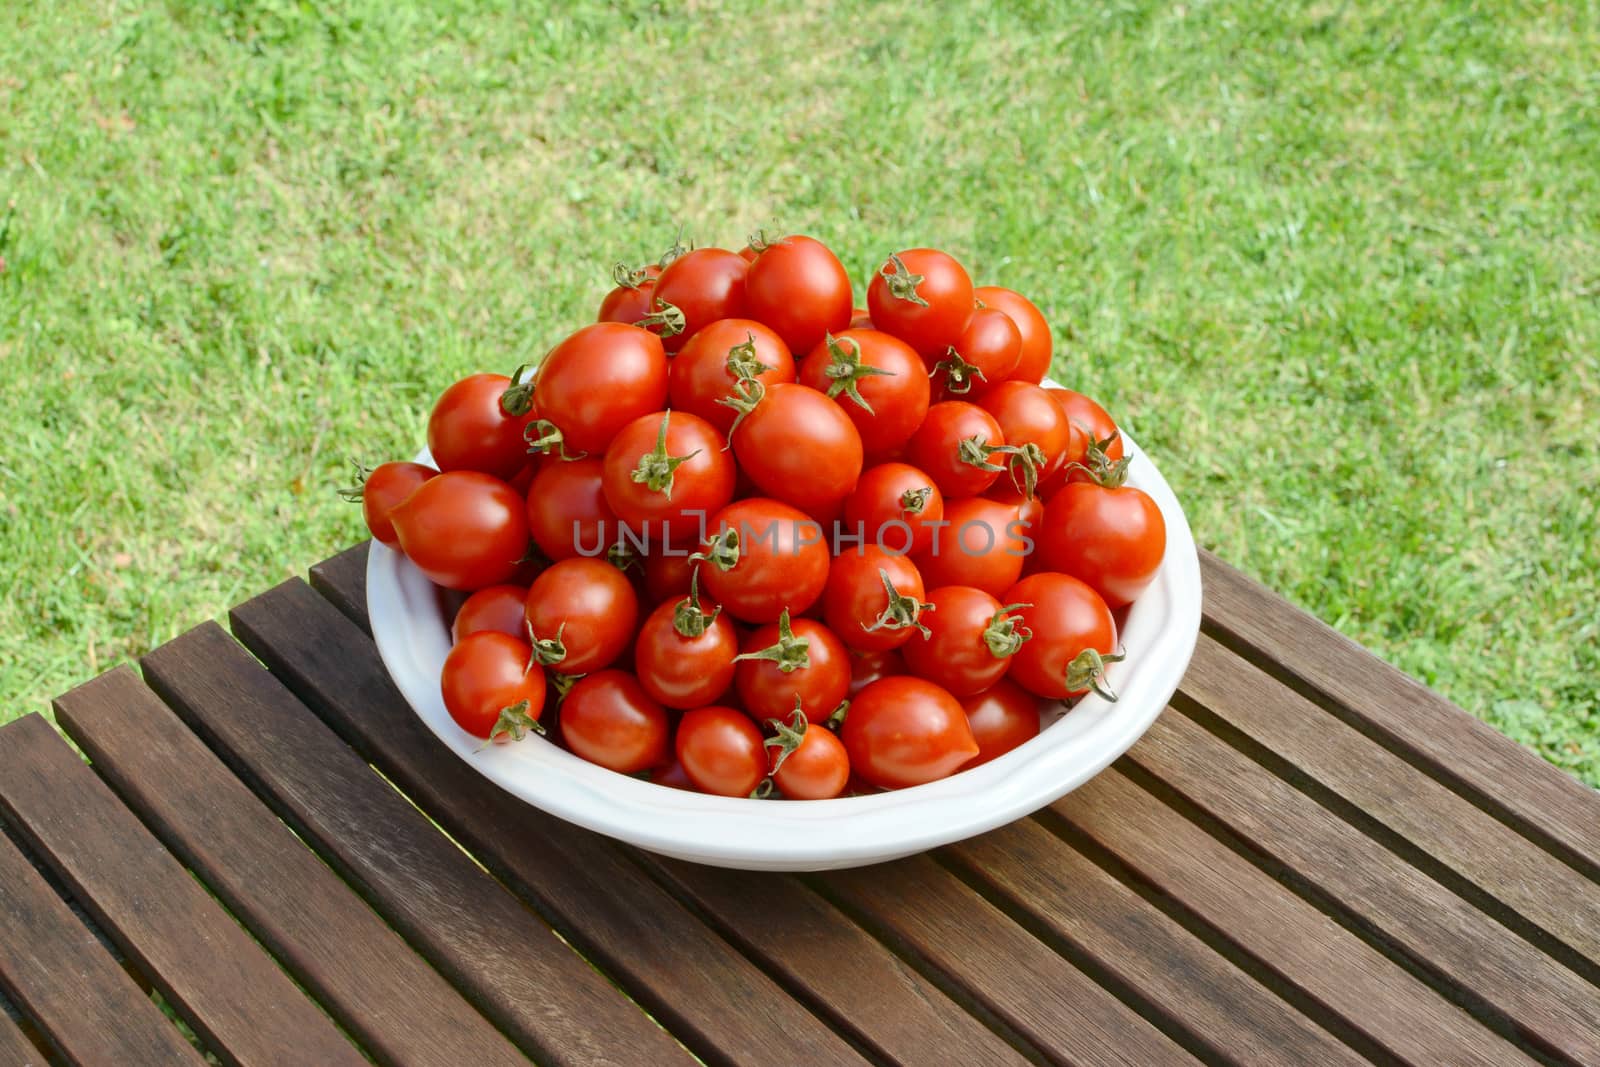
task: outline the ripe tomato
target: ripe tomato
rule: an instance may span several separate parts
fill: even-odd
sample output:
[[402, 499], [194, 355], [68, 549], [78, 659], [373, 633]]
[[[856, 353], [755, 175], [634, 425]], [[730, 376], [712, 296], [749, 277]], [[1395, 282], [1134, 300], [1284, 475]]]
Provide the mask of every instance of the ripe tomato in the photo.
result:
[[525, 614], [526, 587], [513, 584], [487, 586], [471, 594], [459, 607], [452, 623], [452, 642], [457, 643], [470, 634], [488, 631], [498, 632], [522, 639], [526, 633]]
[[650, 315], [642, 321], [653, 331], [661, 334], [666, 352], [676, 352], [694, 334], [716, 320], [742, 317], [745, 313], [746, 275], [750, 265], [738, 254], [725, 249], [708, 247], [687, 252], [671, 260], [655, 281]]
[[474, 471], [453, 471], [429, 478], [389, 514], [404, 553], [433, 583], [453, 589], [473, 590], [507, 581], [516, 573], [530, 543], [523, 499], [501, 479]]
[[1009, 677], [1035, 695], [1054, 700], [1080, 695], [1092, 688], [1113, 701], [1115, 696], [1103, 687], [1105, 664], [1123, 658], [1112, 654], [1117, 642], [1116, 627], [1108, 606], [1092, 588], [1075, 578], [1054, 571], [1031, 575], [1014, 584], [1002, 598], [1008, 603], [1029, 605], [1016, 609], [1024, 625], [1033, 635], [1013, 657]]
[[696, 787], [674, 755], [669, 762], [650, 769], [649, 774], [649, 781], [653, 784], [686, 791], [696, 791]]
[[1165, 555], [1166, 539], [1165, 519], [1153, 499], [1140, 489], [1115, 483], [1070, 482], [1051, 499], [1045, 509], [1039, 540], [1039, 551], [1046, 566], [1084, 581], [1114, 609], [1133, 602], [1153, 580]]
[[469, 635], [453, 647], [446, 657], [441, 676], [441, 692], [446, 709], [456, 724], [474, 736], [498, 743], [521, 740], [529, 729], [536, 729], [546, 696], [546, 681], [543, 671], [534, 661], [532, 648], [527, 642], [500, 632], [487, 631]]
[[380, 465], [369, 472], [362, 470], [363, 484], [357, 489], [341, 490], [341, 495], [351, 502], [360, 501], [363, 506], [363, 516], [369, 531], [376, 540], [392, 549], [399, 549], [399, 540], [392, 523], [392, 511], [439, 471], [418, 463], [404, 462], [388, 462]]
[[931, 550], [913, 557], [927, 587], [934, 588], [950, 585], [968, 585], [998, 597], [1018, 579], [1033, 547], [1020, 524], [1017, 505], [978, 497], [946, 501], [945, 527], [937, 530]]
[[1021, 336], [1014, 322], [1005, 313], [993, 308], [978, 307], [959, 338], [933, 366], [933, 375], [939, 399], [968, 399], [976, 401], [993, 388], [1006, 380], [1015, 367], [1021, 350]]
[[775, 719], [769, 723], [776, 729], [776, 736], [767, 740], [770, 776], [784, 797], [793, 800], [817, 800], [838, 797], [844, 790], [850, 777], [850, 764], [842, 742], [827, 728], [810, 725], [803, 714], [795, 713], [786, 724]]
[[643, 558], [643, 587], [648, 604], [657, 605], [669, 600], [675, 601], [687, 595], [690, 591], [694, 573], [698, 565], [688, 550], [670, 550], [665, 546], [653, 546], [653, 552]]
[[603, 299], [595, 321], [636, 324], [650, 313], [656, 277], [662, 272], [657, 264], [650, 264], [637, 270], [631, 270], [619, 262], [614, 268], [612, 277], [616, 285]]
[[862, 442], [856, 427], [841, 407], [820, 392], [801, 385], [781, 383], [766, 387], [740, 420], [732, 433], [733, 452], [739, 463], [763, 494], [812, 513], [834, 511], [855, 487], [863, 466]]
[[978, 753], [978, 748], [961, 705], [953, 696], [933, 683], [910, 676], [895, 676], [872, 683], [858, 693], [849, 707], [840, 733], [852, 770], [869, 783], [887, 788], [904, 788], [947, 777]]
[[871, 321], [869, 312], [866, 309], [857, 307], [853, 309], [848, 329], [875, 329]]
[[915, 349], [930, 366], [957, 343], [975, 308], [974, 289], [968, 272], [956, 259], [941, 251], [917, 248], [891, 255], [874, 276], [868, 288], [868, 310], [876, 328], [894, 335]]
[[944, 496], [924, 472], [905, 463], [885, 463], [865, 470], [843, 508], [844, 531], [862, 539], [862, 543], [910, 554], [930, 549], [936, 526], [944, 517]]
[[923, 578], [908, 556], [891, 554], [875, 546], [869, 545], [841, 553], [832, 560], [823, 599], [823, 616], [829, 628], [852, 650], [881, 651], [902, 647], [916, 634], [928, 632], [921, 616], [925, 608]]
[[798, 381], [835, 399], [856, 426], [867, 458], [879, 460], [901, 449], [924, 419], [929, 405], [930, 388], [926, 369], [913, 349], [890, 335], [876, 330], [849, 330], [829, 335], [800, 363]]
[[1037, 736], [1040, 731], [1040, 700], [1009, 679], [1002, 679], [990, 689], [960, 700], [980, 752], [963, 769], [971, 769], [1006, 753]]
[[654, 609], [641, 626], [635, 645], [634, 664], [639, 680], [651, 697], [670, 708], [686, 709], [708, 705], [721, 698], [733, 682], [740, 638], [733, 622], [718, 609], [705, 613], [695, 592], [674, 603], [662, 603]]
[[793, 235], [763, 246], [749, 268], [745, 286], [748, 316], [766, 324], [781, 337], [792, 353], [808, 352], [824, 339], [825, 334], [848, 328], [854, 305], [849, 275], [829, 247], [810, 237]]
[[1040, 483], [1057, 475], [1065, 467], [1070, 437], [1069, 425], [1060, 408], [1043, 388], [1026, 382], [1006, 381], [985, 392], [979, 404], [995, 418], [1008, 445], [1021, 450], [1010, 459], [1010, 479], [1000, 479], [991, 493], [999, 498], [1017, 500], [1034, 496]]
[[1006, 469], [1005, 463], [1016, 453], [1007, 444], [1000, 426], [991, 414], [975, 404], [963, 401], [945, 401], [931, 406], [922, 424], [908, 441], [906, 460], [929, 475], [946, 499], [978, 495], [987, 490]]
[[1035, 305], [1022, 295], [1004, 287], [986, 286], [975, 289], [975, 298], [984, 306], [1000, 310], [1013, 320], [1020, 333], [1021, 343], [1018, 360], [1010, 375], [1011, 380], [1040, 383], [1049, 371], [1052, 359], [1052, 338], [1049, 324]]
[[849, 692], [852, 696], [867, 685], [881, 678], [909, 673], [906, 663], [898, 650], [867, 652], [852, 650], [850, 654], [851, 676]]
[[777, 623], [757, 628], [744, 640], [736, 668], [734, 684], [746, 713], [756, 720], [787, 719], [798, 707], [811, 722], [824, 723], [848, 695], [851, 668], [848, 652], [837, 636], [823, 624], [808, 618], [790, 619], [786, 613]]
[[747, 623], [775, 622], [786, 608], [794, 615], [805, 611], [819, 598], [825, 586], [829, 567], [829, 553], [822, 527], [803, 513], [776, 500], [754, 497], [736, 501], [713, 516], [708, 527], [710, 533], [699, 572], [707, 593], [731, 615]]
[[539, 660], [547, 666], [566, 674], [584, 674], [608, 666], [624, 652], [634, 635], [638, 612], [637, 595], [626, 577], [615, 567], [601, 559], [575, 558], [557, 562], [540, 574], [530, 585], [526, 601], [526, 620]]
[[559, 727], [567, 747], [580, 757], [620, 773], [631, 774], [660, 765], [668, 758], [669, 721], [666, 709], [650, 698], [634, 675], [620, 670], [605, 670], [577, 679], [560, 707]]
[[1066, 457], [1066, 467], [1045, 483], [1043, 494], [1049, 497], [1066, 481], [1090, 481], [1090, 473], [1078, 469], [1074, 464], [1088, 465], [1090, 446], [1099, 447], [1106, 461], [1114, 463], [1124, 458], [1124, 443], [1116, 425], [1104, 408], [1086, 395], [1071, 390], [1049, 387], [1045, 391], [1061, 409], [1068, 420], [1071, 437]]
[[672, 409], [694, 414], [713, 424], [724, 437], [730, 432], [737, 414], [734, 407], [724, 402], [737, 396], [736, 386], [741, 379], [755, 378], [765, 386], [795, 381], [796, 373], [793, 357], [781, 338], [769, 328], [751, 319], [730, 318], [713, 322], [690, 337], [670, 363], [669, 374], [669, 401]]
[[434, 405], [427, 423], [428, 450], [441, 471], [476, 470], [507, 481], [519, 474], [529, 458], [523, 434], [526, 425], [534, 419], [525, 386], [513, 390], [513, 380], [503, 375], [482, 373], [466, 377], [449, 386]]
[[1008, 670], [1011, 658], [1030, 635], [1012, 612], [1014, 605], [1005, 606], [985, 591], [969, 586], [940, 586], [929, 593], [923, 618], [924, 632], [912, 637], [900, 650], [911, 672], [941, 686], [959, 698], [983, 691], [998, 683]]
[[768, 763], [763, 735], [746, 715], [728, 706], [707, 706], [686, 712], [678, 724], [675, 745], [676, 758], [699, 791], [720, 796], [749, 797], [767, 775]]
[[613, 323], [598, 323], [581, 328], [557, 345], [546, 357], [538, 372], [534, 393], [534, 408], [557, 432], [540, 434], [534, 443], [548, 449], [559, 447], [565, 454], [602, 453], [618, 431], [631, 420], [666, 407], [668, 363], [659, 337], [637, 327]]
[[606, 499], [621, 520], [652, 543], [679, 544], [695, 541], [708, 517], [731, 501], [735, 486], [735, 465], [714, 425], [690, 413], [665, 411], [642, 416], [621, 429], [605, 453], [603, 485]]
[[546, 464], [535, 477], [528, 491], [526, 513], [531, 535], [541, 552], [554, 562], [579, 556], [599, 556], [618, 541], [620, 524], [603, 491], [604, 463], [598, 456], [568, 461], [556, 461]]

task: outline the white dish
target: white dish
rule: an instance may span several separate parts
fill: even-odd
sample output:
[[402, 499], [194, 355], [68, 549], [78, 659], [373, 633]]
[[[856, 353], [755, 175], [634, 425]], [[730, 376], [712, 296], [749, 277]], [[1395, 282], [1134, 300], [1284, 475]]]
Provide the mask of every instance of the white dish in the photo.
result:
[[850, 867], [886, 861], [970, 837], [1027, 815], [1079, 786], [1123, 754], [1152, 724], [1178, 686], [1195, 646], [1201, 615], [1201, 583], [1196, 548], [1183, 510], [1155, 466], [1124, 433], [1125, 448], [1134, 456], [1127, 481], [1152, 495], [1164, 515], [1168, 539], [1165, 559], [1155, 581], [1129, 610], [1120, 635], [1128, 658], [1109, 667], [1106, 682], [1120, 697], [1114, 704], [1090, 692], [1068, 713], [1057, 704], [1040, 736], [986, 765], [922, 786], [874, 795], [807, 802], [766, 801], [710, 796], [658, 786], [593, 765], [534, 735], [517, 744], [488, 746], [455, 725], [443, 706], [438, 678], [451, 641], [444, 597], [403, 555], [373, 542], [367, 572], [368, 611], [377, 647], [396, 685], [427, 726], [463, 760], [498, 786], [551, 814], [647, 850], [690, 861], [742, 869], [803, 871]]

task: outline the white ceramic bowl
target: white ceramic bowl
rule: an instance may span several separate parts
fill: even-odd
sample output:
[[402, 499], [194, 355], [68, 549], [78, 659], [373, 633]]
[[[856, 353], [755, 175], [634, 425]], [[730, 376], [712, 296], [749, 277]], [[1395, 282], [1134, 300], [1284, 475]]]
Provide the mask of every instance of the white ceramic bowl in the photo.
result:
[[1047, 713], [1040, 736], [987, 764], [936, 782], [892, 792], [822, 801], [790, 802], [718, 797], [666, 788], [606, 770], [533, 735], [518, 744], [487, 746], [455, 725], [443, 706], [438, 678], [451, 641], [442, 593], [399, 553], [373, 542], [367, 574], [368, 609], [376, 644], [396, 685], [429, 728], [464, 761], [499, 786], [544, 811], [647, 850], [701, 863], [752, 870], [818, 870], [856, 866], [894, 859], [972, 836], [1027, 815], [1079, 786], [1131, 747], [1157, 717], [1181, 680], [1196, 642], [1201, 614], [1201, 585], [1196, 549], [1183, 510], [1154, 465], [1124, 433], [1125, 447], [1134, 456], [1128, 481], [1152, 495], [1165, 517], [1168, 541], [1165, 559], [1155, 581], [1129, 610], [1121, 635], [1128, 659], [1110, 666], [1106, 682], [1120, 697], [1114, 704], [1090, 692], [1069, 712], [1060, 704]]

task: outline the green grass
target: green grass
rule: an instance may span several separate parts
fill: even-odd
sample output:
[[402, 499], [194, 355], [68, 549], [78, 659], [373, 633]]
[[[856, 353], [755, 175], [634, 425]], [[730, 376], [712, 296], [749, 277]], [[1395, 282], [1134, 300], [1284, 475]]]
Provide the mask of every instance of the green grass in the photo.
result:
[[933, 242], [961, 255], [979, 277], [1029, 292], [1059, 327], [1058, 377], [1099, 396], [1139, 436], [1183, 497], [1200, 541], [1567, 769], [1600, 783], [1600, 484], [1600, 13], [1593, 4], [893, 3], [557, 5], [374, 2], [337, 4], [168, 1], [164, 6], [64, 0], [0, 8], [0, 409], [0, 718], [42, 707], [51, 694], [178, 633], [358, 538], [360, 517], [333, 495], [352, 456], [371, 461], [410, 454], [432, 398], [453, 376], [534, 356], [593, 312], [612, 261], [653, 255], [680, 225], [699, 243], [731, 243], [771, 221], [828, 239], [859, 278], [893, 247]]

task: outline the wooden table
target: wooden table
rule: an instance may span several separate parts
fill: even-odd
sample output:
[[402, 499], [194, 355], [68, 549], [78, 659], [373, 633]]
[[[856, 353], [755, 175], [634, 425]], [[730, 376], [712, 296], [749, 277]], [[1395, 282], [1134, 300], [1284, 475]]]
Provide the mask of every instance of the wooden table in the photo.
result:
[[[731, 872], [660, 860], [555, 820], [497, 791], [439, 744], [393, 690], [365, 627], [364, 548], [353, 549], [234, 610], [234, 635], [207, 623], [149, 654], [140, 674], [121, 667], [59, 698], [57, 719], [87, 763], [37, 714], [0, 727], [0, 990], [0, 1064], [41, 1059], [36, 1045], [71, 1063], [198, 1063], [200, 1046], [227, 1063], [493, 1063], [768, 1064], [1240, 1063], [1245, 1064], [1600, 1062], [1600, 797], [1213, 558], [1205, 557], [1206, 627], [1182, 690], [1149, 734], [1112, 769], [1038, 815], [954, 847], [881, 867], [802, 877]], [[152, 988], [194, 1032], [192, 1044], [152, 999]]]

